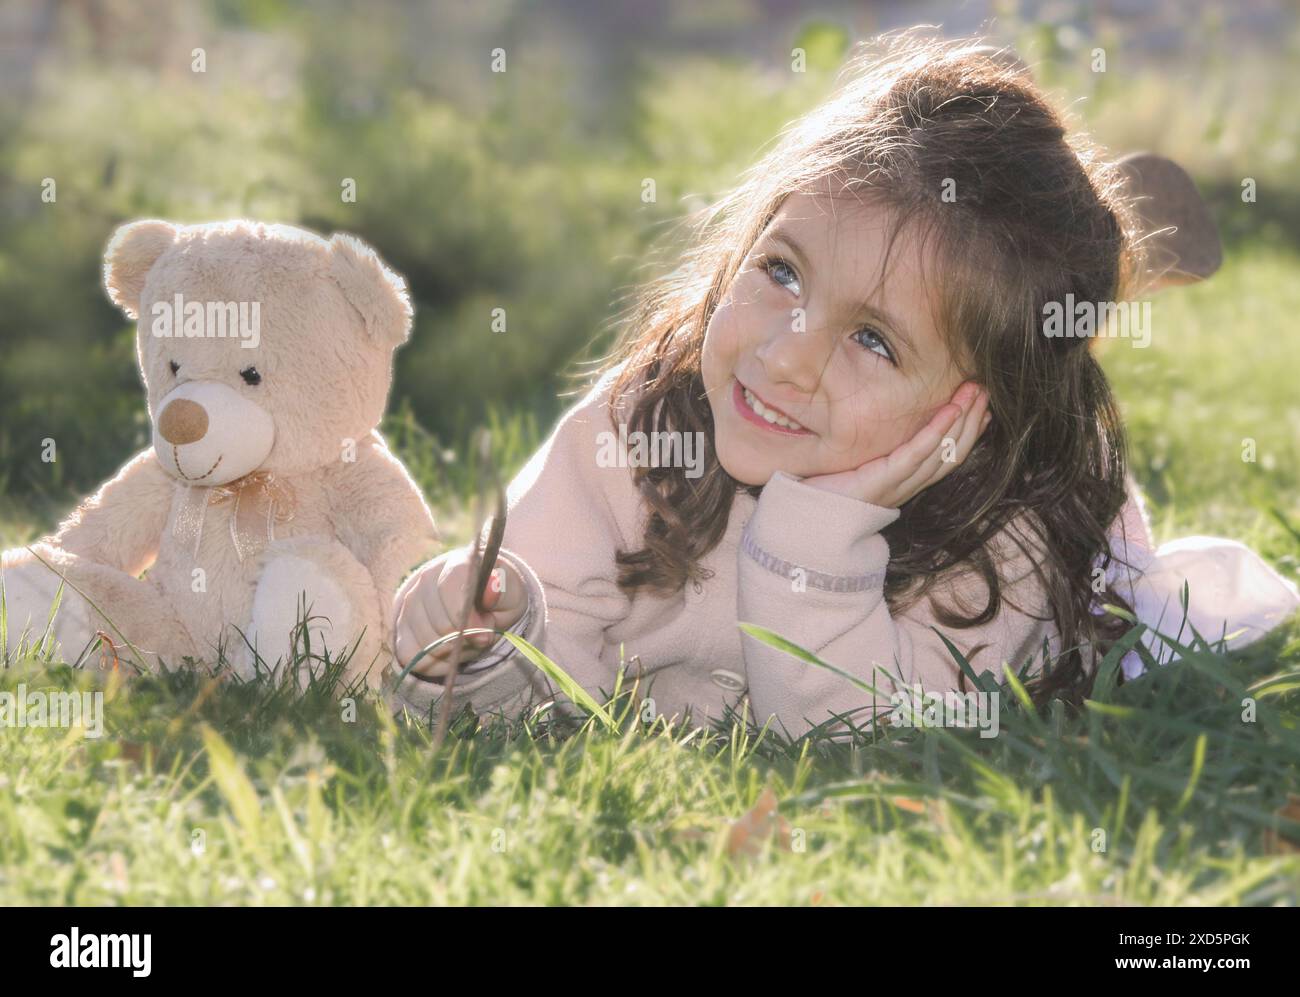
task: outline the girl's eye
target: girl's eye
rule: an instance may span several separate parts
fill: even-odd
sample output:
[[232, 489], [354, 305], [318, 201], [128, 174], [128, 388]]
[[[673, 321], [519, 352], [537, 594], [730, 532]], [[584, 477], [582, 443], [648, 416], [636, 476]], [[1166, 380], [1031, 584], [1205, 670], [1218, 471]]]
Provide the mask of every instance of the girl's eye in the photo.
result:
[[896, 364], [895, 359], [888, 345], [880, 334], [874, 328], [866, 327], [853, 334], [852, 338], [866, 348], [883, 356], [892, 364]]
[[240, 371], [240, 375], [248, 385], [253, 386], [257, 385], [261, 383], [262, 377], [253, 365]]
[[169, 362], [169, 367], [174, 376], [179, 372], [180, 366], [174, 359]]
[[801, 295], [801, 284], [797, 274], [791, 266], [783, 259], [764, 256], [760, 264], [761, 268], [766, 271], [770, 278], [779, 285], [788, 289], [796, 296]]

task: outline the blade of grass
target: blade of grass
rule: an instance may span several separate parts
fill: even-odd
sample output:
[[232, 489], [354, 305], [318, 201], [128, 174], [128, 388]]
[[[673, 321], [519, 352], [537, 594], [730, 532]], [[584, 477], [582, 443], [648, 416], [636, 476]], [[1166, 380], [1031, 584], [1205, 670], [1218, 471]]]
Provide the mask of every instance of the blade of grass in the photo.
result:
[[741, 622], [737, 624], [741, 630], [763, 643], [830, 672], [846, 680], [858, 688], [879, 696], [886, 695], [873, 685], [852, 674], [825, 661], [818, 656], [771, 630], [756, 624]]
[[503, 634], [519, 651], [526, 658], [550, 678], [568, 698], [587, 712], [598, 719], [607, 730], [616, 730], [616, 724], [603, 707], [557, 664], [519, 635], [507, 631]]

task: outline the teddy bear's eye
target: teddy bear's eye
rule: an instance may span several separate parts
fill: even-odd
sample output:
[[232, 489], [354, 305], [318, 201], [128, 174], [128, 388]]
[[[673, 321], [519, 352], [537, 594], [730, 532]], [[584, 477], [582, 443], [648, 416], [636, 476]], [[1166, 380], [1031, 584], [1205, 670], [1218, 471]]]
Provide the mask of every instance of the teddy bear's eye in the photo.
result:
[[246, 383], [254, 386], [261, 383], [262, 377], [254, 366], [251, 366], [240, 371], [241, 376]]
[[174, 360], [170, 360], [169, 365], [170, 369], [173, 375], [177, 374], [181, 366]]

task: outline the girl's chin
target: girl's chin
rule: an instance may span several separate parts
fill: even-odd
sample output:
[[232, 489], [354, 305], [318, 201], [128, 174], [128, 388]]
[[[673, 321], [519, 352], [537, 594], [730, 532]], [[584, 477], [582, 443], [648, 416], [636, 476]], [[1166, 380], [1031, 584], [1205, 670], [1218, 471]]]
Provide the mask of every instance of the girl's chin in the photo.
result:
[[[719, 453], [719, 462], [729, 476], [747, 486], [765, 486], [776, 471], [782, 469], [772, 465], [770, 460], [757, 455], [752, 456], [724, 455]], [[788, 471], [792, 475], [801, 476], [798, 472]]]

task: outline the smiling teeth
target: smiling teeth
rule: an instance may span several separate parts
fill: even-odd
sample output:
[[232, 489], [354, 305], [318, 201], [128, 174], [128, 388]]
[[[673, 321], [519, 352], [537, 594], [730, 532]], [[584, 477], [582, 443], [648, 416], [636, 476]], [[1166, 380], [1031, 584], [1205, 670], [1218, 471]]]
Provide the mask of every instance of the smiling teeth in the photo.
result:
[[769, 423], [795, 430], [804, 430], [803, 426], [763, 404], [749, 389], [745, 388], [743, 392], [745, 400], [752, 410]]

